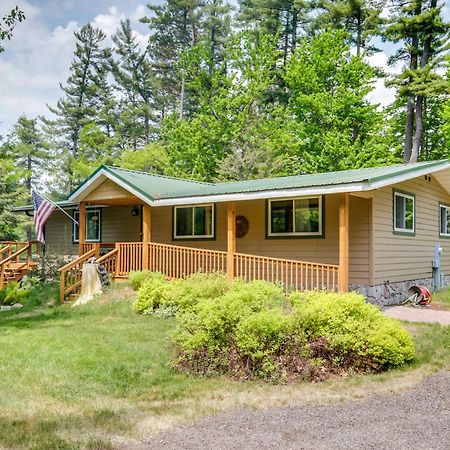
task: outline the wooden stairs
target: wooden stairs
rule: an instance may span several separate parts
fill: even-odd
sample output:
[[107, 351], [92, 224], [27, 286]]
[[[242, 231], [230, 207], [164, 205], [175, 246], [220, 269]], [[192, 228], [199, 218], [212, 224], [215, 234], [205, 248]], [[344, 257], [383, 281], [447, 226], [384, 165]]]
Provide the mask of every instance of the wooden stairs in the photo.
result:
[[33, 245], [37, 250], [38, 248], [37, 242], [1, 242], [0, 255], [0, 290], [6, 287], [8, 283], [21, 281], [26, 274], [37, 264], [33, 259]]

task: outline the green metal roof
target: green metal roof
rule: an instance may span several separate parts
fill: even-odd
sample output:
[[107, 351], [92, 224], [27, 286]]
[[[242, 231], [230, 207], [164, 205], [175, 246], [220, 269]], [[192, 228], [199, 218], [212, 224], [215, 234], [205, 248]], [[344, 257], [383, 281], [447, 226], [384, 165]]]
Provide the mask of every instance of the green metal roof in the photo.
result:
[[403, 176], [414, 178], [417, 173], [426, 170], [440, 170], [449, 167], [450, 160], [424, 162], [367, 168], [316, 174], [310, 174], [242, 181], [215, 183], [207, 183], [151, 174], [143, 172], [119, 168], [111, 166], [102, 166], [98, 169], [74, 191], [70, 197], [72, 199], [81, 192], [89, 181], [98, 174], [110, 175], [114, 178], [150, 201], [165, 200], [179, 198], [224, 195], [295, 189], [348, 185], [363, 183], [371, 184], [384, 181], [388, 184], [391, 178], [394, 184], [396, 177]]

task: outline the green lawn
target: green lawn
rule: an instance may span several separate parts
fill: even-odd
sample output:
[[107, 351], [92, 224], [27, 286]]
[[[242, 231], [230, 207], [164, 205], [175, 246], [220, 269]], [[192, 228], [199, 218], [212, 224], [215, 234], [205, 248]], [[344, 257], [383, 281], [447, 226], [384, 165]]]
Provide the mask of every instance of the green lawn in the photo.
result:
[[0, 448], [66, 449], [77, 448], [116, 448], [124, 442], [141, 439], [152, 433], [186, 420], [192, 420], [202, 415], [236, 407], [261, 408], [303, 403], [319, 403], [363, 397], [375, 393], [407, 389], [433, 371], [448, 365], [450, 353], [450, 330], [434, 325], [407, 325], [415, 336], [418, 353], [417, 361], [410, 367], [385, 374], [369, 376], [354, 376], [322, 383], [297, 383], [287, 386], [245, 382], [241, 383], [221, 378], [197, 378], [177, 373], [170, 368], [170, 332], [174, 325], [174, 320], [134, 314], [131, 307], [133, 294], [127, 286], [117, 285], [96, 303], [76, 308], [67, 305], [0, 314]]
[[436, 307], [450, 310], [450, 290], [446, 290], [434, 293], [433, 292], [431, 307]]

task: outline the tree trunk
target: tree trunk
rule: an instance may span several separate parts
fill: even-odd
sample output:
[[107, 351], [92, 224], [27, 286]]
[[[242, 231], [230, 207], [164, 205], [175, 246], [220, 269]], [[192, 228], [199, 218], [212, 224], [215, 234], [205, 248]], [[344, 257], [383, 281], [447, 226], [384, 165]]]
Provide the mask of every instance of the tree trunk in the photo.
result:
[[[410, 162], [417, 162], [419, 156], [423, 135], [423, 109], [424, 97], [418, 94], [416, 102], [416, 128], [412, 146], [412, 150], [411, 155]], [[422, 54], [420, 67], [423, 69], [428, 64], [431, 53], [432, 33], [428, 32], [424, 42], [424, 45]], [[436, 8], [437, 4], [437, 0], [432, 0], [430, 4], [430, 9]]]
[[[410, 162], [412, 155], [412, 151], [414, 127], [415, 107], [415, 95], [409, 95], [407, 100], [405, 132], [404, 149], [404, 162]], [[419, 37], [417, 31], [412, 37], [411, 45], [410, 66], [410, 70], [416, 70], [418, 66], [418, 55]], [[417, 17], [422, 12], [422, 1], [417, 1], [414, 13]], [[409, 83], [412, 83], [412, 77], [409, 78]]]
[[416, 127], [412, 145], [412, 149], [410, 158], [409, 162], [413, 163], [418, 161], [423, 132], [423, 96], [418, 95], [416, 102], [416, 116], [415, 125]]
[[179, 118], [180, 120], [183, 119], [184, 109], [185, 88], [185, 77], [184, 73], [182, 74], [181, 83], [180, 95], [179, 110]]

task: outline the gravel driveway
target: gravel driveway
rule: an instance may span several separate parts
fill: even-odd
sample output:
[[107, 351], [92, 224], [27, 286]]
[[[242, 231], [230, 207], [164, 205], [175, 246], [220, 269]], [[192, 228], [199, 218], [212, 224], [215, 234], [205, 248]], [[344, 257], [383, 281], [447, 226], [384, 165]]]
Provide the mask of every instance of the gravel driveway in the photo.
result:
[[426, 382], [408, 393], [373, 397], [364, 400], [336, 405], [318, 406], [302, 406], [260, 411], [237, 410], [205, 418], [191, 425], [173, 429], [157, 435], [138, 445], [127, 447], [128, 450], [173, 449], [259, 449], [391, 449], [426, 450], [439, 449], [450, 450], [450, 372], [441, 372], [429, 378]]

